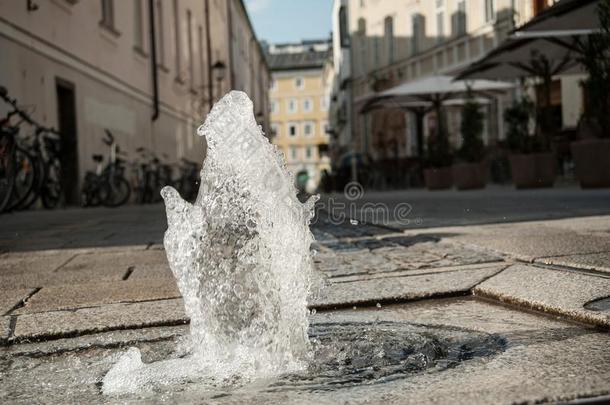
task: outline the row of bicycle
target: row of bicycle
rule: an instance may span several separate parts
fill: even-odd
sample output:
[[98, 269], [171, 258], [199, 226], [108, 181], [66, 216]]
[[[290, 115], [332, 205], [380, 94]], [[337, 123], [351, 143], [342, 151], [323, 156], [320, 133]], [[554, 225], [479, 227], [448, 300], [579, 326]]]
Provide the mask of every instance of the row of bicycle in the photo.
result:
[[[39, 198], [43, 206], [50, 209], [60, 205], [63, 194], [61, 179], [60, 147], [60, 135], [54, 130], [43, 126], [34, 121], [28, 113], [17, 106], [17, 101], [9, 97], [6, 89], [0, 86], [0, 98], [8, 104], [9, 110], [6, 116], [0, 120], [0, 212], [21, 209], [30, 208]], [[28, 126], [31, 131], [22, 131], [22, 126]]]
[[[29, 114], [17, 106], [17, 101], [9, 96], [6, 89], [0, 86], [0, 98], [9, 105], [9, 110], [6, 116], [0, 120], [0, 212], [12, 211], [30, 208], [40, 201], [45, 208], [50, 209], [63, 205], [64, 197], [61, 160], [61, 135], [53, 129], [44, 127], [33, 120]], [[159, 191], [166, 185], [172, 185], [188, 200], [192, 200], [196, 197], [199, 174], [199, 164], [183, 159], [177, 164], [167, 164], [145, 148], [138, 148], [135, 162], [128, 163], [126, 154], [121, 151], [110, 131], [105, 129], [104, 143], [108, 146], [108, 156], [92, 155], [97, 169], [86, 173], [81, 191], [81, 203], [84, 207], [101, 205], [115, 207], [122, 205], [130, 201], [130, 196], [134, 193], [134, 202], [141, 204], [154, 203], [161, 200]], [[132, 169], [128, 174], [126, 168]]]
[[[161, 201], [160, 191], [164, 186], [169, 185], [177, 189], [186, 200], [191, 201], [195, 199], [198, 190], [199, 172], [199, 164], [182, 158], [179, 164], [168, 164], [157, 157], [154, 153], [143, 147], [136, 149], [137, 157], [135, 161], [129, 163], [127, 154], [121, 151], [112, 134], [109, 130], [105, 130], [103, 141], [108, 147], [107, 157], [98, 154], [91, 156], [97, 168], [86, 173], [81, 194], [81, 202], [83, 206], [95, 206], [102, 205], [110, 207], [116, 207], [127, 203], [134, 192], [134, 203], [142, 204], [155, 203]], [[163, 159], [167, 160], [167, 156], [163, 155]], [[178, 176], [174, 176], [177, 171]]]

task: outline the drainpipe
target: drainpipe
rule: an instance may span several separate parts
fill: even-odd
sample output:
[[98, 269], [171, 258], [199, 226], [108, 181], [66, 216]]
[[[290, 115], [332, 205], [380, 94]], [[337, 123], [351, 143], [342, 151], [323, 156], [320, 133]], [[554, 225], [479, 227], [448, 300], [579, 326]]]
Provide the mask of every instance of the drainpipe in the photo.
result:
[[[233, 52], [232, 29], [232, 1], [227, 1], [227, 10], [228, 22], [227, 26], [228, 30], [228, 53], [229, 53], [228, 57], [229, 73], [230, 71], [229, 80], [230, 80], [229, 85], [229, 89], [234, 89], [235, 78], [233, 58]], [[219, 92], [222, 96], [222, 90], [221, 92], [219, 88]]]
[[213, 101], [213, 88], [212, 65], [212, 56], [210, 26], [209, 0], [205, 0], [205, 14], [206, 36], [206, 44], [207, 66], [207, 73], [208, 95], [208, 106], [211, 111]]
[[149, 0], [149, 17], [150, 37], [151, 59], [151, 67], [153, 94], [153, 113], [151, 119], [153, 122], [157, 120], [159, 116], [159, 100], [158, 77], [157, 63], [156, 46], [155, 23], [155, 17], [154, 0]]

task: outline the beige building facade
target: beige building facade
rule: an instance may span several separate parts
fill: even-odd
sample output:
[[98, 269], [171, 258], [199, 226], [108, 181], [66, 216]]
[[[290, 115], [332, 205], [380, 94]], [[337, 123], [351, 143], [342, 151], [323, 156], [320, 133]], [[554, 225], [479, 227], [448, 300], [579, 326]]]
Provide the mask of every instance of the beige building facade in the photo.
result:
[[330, 46], [328, 41], [306, 41], [294, 44], [271, 45], [268, 50], [269, 65], [272, 73], [272, 84], [270, 91], [272, 140], [285, 155], [288, 168], [295, 177], [298, 186], [311, 193], [317, 191], [324, 170], [330, 170], [330, 163], [328, 153], [329, 136], [327, 132], [330, 90], [333, 78], [332, 63], [329, 63]]
[[0, 1], [0, 64], [2, 71], [0, 82], [20, 104], [29, 108], [33, 117], [43, 125], [57, 127], [62, 133], [62, 141], [65, 175], [72, 177], [69, 202], [76, 203], [79, 185], [86, 171], [93, 168], [92, 154], [105, 154], [109, 151], [102, 141], [106, 128], [113, 133], [121, 149], [126, 152], [129, 160], [136, 157], [136, 148], [145, 147], [160, 155], [165, 154], [167, 162], [176, 162], [183, 158], [201, 162], [205, 152], [205, 141], [195, 135], [196, 129], [203, 121], [213, 102], [230, 89], [245, 90], [254, 101], [256, 118], [265, 129], [269, 125], [267, 91], [269, 72], [242, 0], [49, 0], [29, 2]]
[[[536, 13], [553, 4], [552, 0], [335, 0], [333, 11], [334, 58], [342, 61], [336, 69], [334, 100], [343, 100], [343, 105], [332, 106], [337, 112], [330, 118], [332, 130], [338, 134], [345, 133], [345, 128], [350, 128], [349, 134], [338, 137], [331, 147], [339, 157], [353, 150], [374, 161], [407, 160], [416, 155], [415, 120], [411, 113], [388, 109], [365, 114], [359, 112], [363, 102], [370, 96], [399, 84], [434, 75], [447, 75], [454, 76], [471, 63], [479, 59], [507, 38], [511, 30], [532, 18]], [[556, 78], [558, 93], [558, 106], [561, 110], [563, 128], [575, 127], [581, 110], [579, 97], [573, 95], [581, 77], [566, 76]], [[505, 138], [502, 112], [512, 101], [512, 94], [491, 100], [484, 108], [486, 113], [484, 139], [487, 145], [493, 145]], [[455, 146], [459, 146], [460, 106], [446, 107], [449, 137]], [[430, 113], [423, 123], [425, 134], [436, 121]]]

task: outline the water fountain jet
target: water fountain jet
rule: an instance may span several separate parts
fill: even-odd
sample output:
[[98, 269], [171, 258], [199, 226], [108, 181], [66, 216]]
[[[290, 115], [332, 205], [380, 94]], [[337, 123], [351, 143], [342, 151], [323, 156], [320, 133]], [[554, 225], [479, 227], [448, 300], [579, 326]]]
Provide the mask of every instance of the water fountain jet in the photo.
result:
[[189, 354], [185, 357], [145, 365], [137, 348], [130, 348], [104, 377], [103, 390], [106, 394], [133, 392], [143, 389], [157, 381], [172, 383], [200, 377], [222, 380], [275, 375], [304, 369], [309, 355], [307, 299], [312, 271], [312, 262], [309, 249], [313, 238], [309, 228], [315, 197], [303, 204], [297, 199], [293, 179], [287, 170], [282, 153], [264, 135], [254, 118], [252, 103], [244, 92], [232, 91], [217, 103], [197, 133], [207, 140], [208, 149], [201, 173], [201, 183], [196, 201], [192, 204], [183, 200], [174, 188], [166, 187], [161, 191], [166, 207], [168, 226], [164, 240], [168, 261], [184, 300], [185, 310], [190, 320]]

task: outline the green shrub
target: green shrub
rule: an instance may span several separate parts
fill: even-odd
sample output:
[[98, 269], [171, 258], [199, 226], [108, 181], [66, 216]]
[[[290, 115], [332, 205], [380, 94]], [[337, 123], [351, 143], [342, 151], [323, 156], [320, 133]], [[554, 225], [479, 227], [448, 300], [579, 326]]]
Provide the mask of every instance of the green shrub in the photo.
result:
[[507, 142], [509, 149], [513, 152], [522, 153], [526, 153], [530, 152], [530, 146], [529, 124], [535, 109], [534, 103], [528, 98], [525, 96], [521, 99], [515, 101], [511, 107], [507, 108], [504, 112], [504, 120], [507, 126]]
[[473, 163], [482, 161], [484, 156], [484, 144], [482, 139], [483, 127], [483, 122], [484, 116], [479, 105], [473, 97], [471, 92], [468, 93], [467, 101], [463, 107], [462, 112], [462, 117], [460, 129], [463, 142], [457, 154], [459, 159], [466, 162]]

